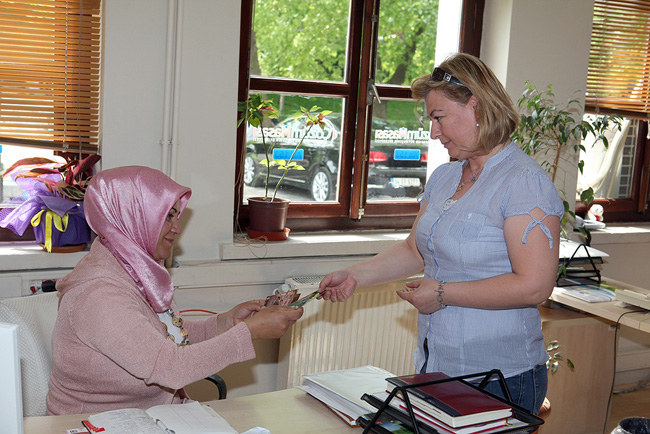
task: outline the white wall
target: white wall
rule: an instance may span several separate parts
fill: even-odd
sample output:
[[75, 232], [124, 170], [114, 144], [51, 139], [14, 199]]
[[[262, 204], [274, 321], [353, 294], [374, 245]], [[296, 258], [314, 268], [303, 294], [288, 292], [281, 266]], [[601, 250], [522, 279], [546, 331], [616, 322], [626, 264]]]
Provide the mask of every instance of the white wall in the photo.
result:
[[[175, 253], [179, 260], [214, 260], [218, 258], [218, 242], [232, 240], [233, 190], [236, 144], [235, 140], [240, 8], [240, 3], [226, 0], [180, 0], [182, 34], [180, 79], [178, 142], [179, 155], [171, 174], [178, 182], [193, 189], [193, 197], [183, 222], [185, 229]], [[102, 168], [109, 168], [122, 165], [139, 164], [161, 169], [163, 128], [168, 2], [163, 0], [106, 0], [104, 20], [104, 73], [102, 155]]]

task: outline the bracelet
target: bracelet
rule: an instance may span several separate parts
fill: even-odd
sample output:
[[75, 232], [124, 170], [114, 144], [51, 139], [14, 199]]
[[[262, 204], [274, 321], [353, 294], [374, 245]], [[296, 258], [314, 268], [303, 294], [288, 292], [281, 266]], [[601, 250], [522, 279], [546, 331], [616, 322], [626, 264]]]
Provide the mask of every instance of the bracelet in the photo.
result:
[[439, 310], [441, 310], [447, 307], [443, 300], [444, 286], [447, 283], [441, 279], [438, 284], [438, 288], [436, 290], [437, 294], [438, 292], [437, 300], [439, 303]]

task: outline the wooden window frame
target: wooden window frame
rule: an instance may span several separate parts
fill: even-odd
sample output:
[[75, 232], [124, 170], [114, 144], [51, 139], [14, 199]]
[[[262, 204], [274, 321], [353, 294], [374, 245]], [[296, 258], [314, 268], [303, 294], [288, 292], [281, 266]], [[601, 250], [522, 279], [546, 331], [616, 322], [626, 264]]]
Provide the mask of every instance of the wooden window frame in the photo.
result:
[[[342, 148], [339, 185], [364, 185], [353, 189], [340, 191], [337, 203], [299, 203], [290, 205], [286, 225], [293, 230], [312, 231], [366, 229], [406, 229], [411, 227], [419, 209], [419, 203], [415, 201], [407, 202], [366, 203], [360, 196], [360, 190], [365, 196], [366, 180], [359, 178], [368, 173], [358, 166], [364, 162], [362, 147], [345, 144]], [[301, 80], [277, 79], [250, 77], [249, 66], [253, 4], [254, 0], [242, 0], [240, 47], [240, 70], [238, 96], [239, 102], [246, 99], [250, 88], [257, 92], [287, 92], [298, 94], [333, 96], [349, 93], [351, 89], [365, 89], [370, 75], [368, 63], [362, 71], [361, 59], [371, 55], [372, 48], [369, 42], [359, 46], [353, 41], [370, 41], [368, 33], [373, 31], [376, 26], [364, 25], [362, 15], [371, 16], [379, 5], [379, 0], [353, 1], [351, 16], [356, 18], [350, 25], [348, 44], [349, 58], [357, 60], [346, 65], [348, 81], [344, 83], [313, 83]], [[485, 0], [463, 0], [459, 50], [479, 57], [484, 5]], [[346, 138], [356, 137], [355, 142], [368, 132], [359, 127], [355, 134], [355, 125], [368, 125], [366, 113], [357, 107], [365, 107], [365, 92], [359, 92], [355, 98], [347, 98], [345, 112], [353, 114], [345, 117], [342, 129]], [[242, 204], [244, 184], [235, 182], [235, 230], [248, 227], [248, 206]], [[380, 98], [411, 99], [410, 89], [391, 86], [377, 85]], [[237, 149], [236, 174], [242, 173], [245, 154], [245, 128], [241, 125], [237, 133]], [[363, 203], [363, 217], [359, 218], [359, 211], [353, 208], [355, 203]], [[356, 8], [364, 8], [363, 14], [358, 12]]]

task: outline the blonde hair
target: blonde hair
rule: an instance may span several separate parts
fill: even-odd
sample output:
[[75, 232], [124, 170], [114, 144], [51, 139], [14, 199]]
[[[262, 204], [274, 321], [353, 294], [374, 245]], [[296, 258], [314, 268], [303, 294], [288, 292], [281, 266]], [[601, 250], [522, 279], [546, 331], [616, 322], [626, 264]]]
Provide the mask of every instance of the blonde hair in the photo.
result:
[[463, 84], [463, 85], [445, 81], [433, 81], [430, 74], [424, 75], [414, 80], [411, 85], [411, 91], [417, 103], [423, 100], [431, 90], [442, 91], [447, 98], [465, 106], [473, 94], [477, 98], [476, 116], [478, 124], [478, 144], [487, 153], [500, 144], [509, 141], [511, 135], [518, 126], [520, 118], [513, 102], [503, 86], [489, 67], [477, 57], [463, 53], [459, 53], [450, 56], [438, 66]]

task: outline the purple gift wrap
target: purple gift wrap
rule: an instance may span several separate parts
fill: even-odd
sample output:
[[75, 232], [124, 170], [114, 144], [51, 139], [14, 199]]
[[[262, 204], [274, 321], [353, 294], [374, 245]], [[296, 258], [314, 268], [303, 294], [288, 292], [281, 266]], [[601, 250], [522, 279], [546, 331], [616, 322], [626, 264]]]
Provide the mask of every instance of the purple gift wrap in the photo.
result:
[[[77, 202], [63, 197], [42, 195], [36, 195], [31, 197], [8, 215], [0, 222], [0, 226], [8, 228], [18, 235], [22, 235], [34, 217], [41, 212], [40, 221], [34, 228], [35, 237], [38, 243], [57, 247], [71, 245], [87, 244], [91, 237], [91, 231], [85, 219], [83, 207], [83, 202]], [[68, 224], [64, 231], [58, 230], [51, 218], [46, 217], [48, 212], [55, 213], [58, 218], [63, 219], [67, 214]], [[48, 224], [50, 225], [51, 243], [47, 242], [46, 236]]]
[[[56, 247], [85, 244], [89, 243], [91, 236], [91, 231], [85, 219], [83, 212], [83, 207], [81, 204], [81, 213], [74, 214], [68, 211], [68, 223], [65, 232], [59, 231], [54, 224], [50, 222], [51, 226], [51, 246]], [[34, 234], [37, 242], [41, 244], [47, 245], [46, 240], [47, 219], [43, 215], [38, 225], [34, 227]]]

